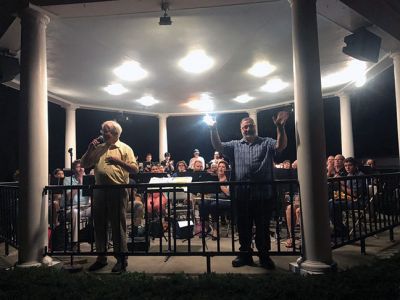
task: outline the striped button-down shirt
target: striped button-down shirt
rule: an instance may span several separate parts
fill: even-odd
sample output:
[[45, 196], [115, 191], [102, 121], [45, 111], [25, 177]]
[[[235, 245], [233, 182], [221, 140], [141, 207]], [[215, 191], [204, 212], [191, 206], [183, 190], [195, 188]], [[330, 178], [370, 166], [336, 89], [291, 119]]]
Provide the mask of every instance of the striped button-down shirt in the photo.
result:
[[223, 150], [223, 154], [233, 160], [234, 176], [235, 174], [234, 180], [239, 181], [267, 181], [272, 180], [272, 173], [273, 161], [276, 151], [276, 140], [268, 137], [257, 137], [253, 143], [249, 143], [244, 139], [227, 142], [222, 142]]

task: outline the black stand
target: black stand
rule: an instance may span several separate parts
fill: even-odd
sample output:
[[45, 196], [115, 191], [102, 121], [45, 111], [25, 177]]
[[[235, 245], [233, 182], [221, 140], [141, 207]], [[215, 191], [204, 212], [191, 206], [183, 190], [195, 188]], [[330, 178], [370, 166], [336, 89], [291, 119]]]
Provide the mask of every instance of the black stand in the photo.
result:
[[[78, 264], [74, 264], [74, 257], [72, 253], [71, 252], [70, 260], [70, 264], [66, 265], [64, 264], [62, 268], [67, 271], [71, 273], [74, 273], [79, 272], [83, 269], [82, 265]], [[68, 151], [70, 155], [70, 162], [71, 168], [72, 170], [73, 154], [73, 148], [69, 148]], [[72, 202], [72, 180], [73, 172], [71, 172], [70, 180], [71, 192], [71, 204]], [[73, 253], [73, 246], [72, 235], [71, 238], [71, 250]], [[65, 206], [67, 205], [65, 200]], [[79, 236], [78, 238], [78, 244], [79, 242]]]

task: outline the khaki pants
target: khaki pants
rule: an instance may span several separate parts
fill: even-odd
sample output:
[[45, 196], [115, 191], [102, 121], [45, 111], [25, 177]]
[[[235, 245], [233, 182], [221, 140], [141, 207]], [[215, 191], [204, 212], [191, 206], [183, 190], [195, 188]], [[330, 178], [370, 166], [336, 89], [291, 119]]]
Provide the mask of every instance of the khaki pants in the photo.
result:
[[126, 239], [126, 216], [125, 216], [128, 197], [127, 189], [108, 189], [94, 189], [93, 208], [93, 215], [95, 235], [96, 252], [106, 252], [107, 238], [107, 227], [109, 221], [112, 229], [112, 238], [114, 251], [116, 259], [123, 259], [124, 257], [123, 253], [128, 251]]

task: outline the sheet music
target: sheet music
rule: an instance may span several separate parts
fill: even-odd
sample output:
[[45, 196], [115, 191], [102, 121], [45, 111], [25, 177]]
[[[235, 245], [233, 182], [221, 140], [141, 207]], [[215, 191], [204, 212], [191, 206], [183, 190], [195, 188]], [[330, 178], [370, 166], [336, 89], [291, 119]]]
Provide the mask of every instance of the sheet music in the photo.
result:
[[[149, 182], [151, 184], [156, 184], [175, 183], [191, 183], [192, 181], [192, 177], [152, 177]], [[162, 190], [169, 189], [169, 190], [178, 189], [183, 189], [183, 191], [187, 192], [187, 186], [180, 186], [182, 187], [176, 186], [178, 187], [162, 187]], [[148, 189], [151, 190], [158, 189], [160, 188], [154, 187], [149, 187]]]

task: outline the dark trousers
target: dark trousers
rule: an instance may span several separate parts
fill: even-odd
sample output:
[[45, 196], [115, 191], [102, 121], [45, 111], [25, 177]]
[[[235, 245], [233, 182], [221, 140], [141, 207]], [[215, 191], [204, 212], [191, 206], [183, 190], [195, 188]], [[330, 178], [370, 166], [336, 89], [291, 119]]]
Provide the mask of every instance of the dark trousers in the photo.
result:
[[254, 192], [248, 190], [248, 193], [238, 193], [236, 200], [236, 213], [240, 247], [239, 250], [242, 252], [247, 252], [251, 254], [251, 245], [253, 234], [253, 223], [255, 226], [255, 241], [257, 249], [260, 255], [266, 255], [270, 249], [270, 241], [269, 228], [272, 206], [272, 199], [267, 197], [267, 193], [263, 193], [262, 191]]
[[106, 252], [107, 238], [107, 228], [108, 222], [110, 222], [112, 231], [112, 238], [114, 251], [116, 259], [125, 259], [124, 255], [120, 253], [128, 252], [126, 237], [126, 211], [128, 196], [126, 189], [108, 189], [98, 189], [94, 190], [93, 207], [93, 211], [92, 213], [94, 221], [95, 236], [96, 252]]

